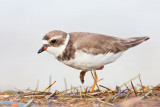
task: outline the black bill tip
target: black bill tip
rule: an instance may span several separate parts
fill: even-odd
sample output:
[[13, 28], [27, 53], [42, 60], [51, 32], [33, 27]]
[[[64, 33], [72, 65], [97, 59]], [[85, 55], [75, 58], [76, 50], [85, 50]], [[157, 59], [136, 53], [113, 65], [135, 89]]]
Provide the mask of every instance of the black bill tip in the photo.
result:
[[44, 47], [45, 46], [43, 46], [39, 49], [38, 54], [43, 52], [44, 50], [45, 52]]

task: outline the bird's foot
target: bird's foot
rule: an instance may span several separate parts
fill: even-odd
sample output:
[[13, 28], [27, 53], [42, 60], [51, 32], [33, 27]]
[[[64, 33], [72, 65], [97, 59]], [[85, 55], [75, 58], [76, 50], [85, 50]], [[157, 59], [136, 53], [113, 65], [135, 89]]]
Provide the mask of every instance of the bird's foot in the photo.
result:
[[82, 85], [84, 82], [84, 77], [87, 71], [81, 71], [80, 74], [80, 78]]

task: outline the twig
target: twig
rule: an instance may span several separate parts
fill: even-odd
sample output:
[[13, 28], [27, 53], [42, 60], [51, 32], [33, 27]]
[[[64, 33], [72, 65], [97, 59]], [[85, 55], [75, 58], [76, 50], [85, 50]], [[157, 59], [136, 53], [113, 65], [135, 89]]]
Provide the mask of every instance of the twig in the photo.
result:
[[67, 90], [67, 83], [65, 78], [64, 78], [65, 90]]
[[39, 85], [39, 79], [37, 82], [36, 91], [38, 91]]
[[88, 97], [94, 98], [103, 103], [107, 104], [111, 106], [115, 105], [114, 104], [102, 101], [101, 99], [97, 98], [87, 94]]
[[75, 89], [77, 88], [74, 88], [73, 92], [73, 96], [75, 93]]
[[143, 96], [140, 98], [142, 99], [147, 96], [151, 93], [152, 93], [152, 90], [151, 90]]
[[121, 85], [120, 88], [122, 88], [124, 86], [126, 86], [124, 85], [130, 82], [140, 76], [140, 74], [138, 74], [138, 75], [132, 78], [126, 82]]
[[55, 92], [48, 96], [50, 97], [46, 98], [49, 99], [51, 97], [55, 96], [57, 92], [57, 89]]
[[71, 84], [71, 90], [70, 88], [71, 92], [72, 94], [72, 90], [73, 88]]
[[123, 97], [127, 95], [124, 93], [124, 92], [129, 89], [121, 90], [122, 89], [118, 86], [116, 86], [116, 89], [118, 93], [114, 95], [111, 99], [111, 100], [115, 100], [114, 99], [118, 97], [116, 96], [120, 96]]
[[[51, 78], [52, 78], [50, 74], [49, 79], [49, 86], [51, 83]], [[48, 92], [50, 92], [51, 88], [50, 89], [49, 87]]]
[[99, 86], [108, 90], [109, 91], [110, 91], [112, 90], [102, 85], [99, 85]]
[[81, 92], [83, 92], [82, 86], [80, 85]]
[[156, 90], [160, 85], [159, 83], [158, 85], [153, 88], [153, 90]]
[[56, 81], [54, 81], [54, 82], [42, 91], [43, 92], [44, 92], [52, 86]]
[[144, 93], [144, 89], [142, 83], [140, 76], [139, 77], [139, 78], [141, 85], [143, 93]]
[[97, 81], [98, 82], [99, 82], [103, 80], [103, 78], [102, 78]]
[[137, 93], [133, 84], [131, 80], [131, 84], [133, 89], [136, 96], [137, 98]]
[[31, 107], [33, 100], [34, 99], [31, 100], [22, 107]]

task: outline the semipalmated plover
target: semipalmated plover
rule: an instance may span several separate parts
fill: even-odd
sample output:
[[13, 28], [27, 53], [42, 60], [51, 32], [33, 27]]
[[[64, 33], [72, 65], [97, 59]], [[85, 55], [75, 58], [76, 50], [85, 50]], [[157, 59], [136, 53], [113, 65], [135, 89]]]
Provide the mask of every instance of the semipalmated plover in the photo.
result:
[[77, 32], [67, 33], [59, 30], [55, 30], [46, 34], [43, 38], [43, 44], [42, 48], [37, 52], [40, 53], [46, 50], [48, 52], [54, 55], [57, 60], [69, 66], [82, 71], [80, 74], [80, 79], [83, 84], [84, 80], [84, 76], [87, 71], [94, 71], [95, 76], [95, 80], [91, 90], [92, 93], [98, 78], [95, 71], [103, 69], [104, 65], [110, 64], [111, 63], [117, 60], [124, 52], [130, 48], [135, 46], [149, 39], [150, 38], [146, 36], [144, 37], [135, 37], [131, 38], [123, 39], [117, 37], [113, 37], [101, 34], [82, 32]]

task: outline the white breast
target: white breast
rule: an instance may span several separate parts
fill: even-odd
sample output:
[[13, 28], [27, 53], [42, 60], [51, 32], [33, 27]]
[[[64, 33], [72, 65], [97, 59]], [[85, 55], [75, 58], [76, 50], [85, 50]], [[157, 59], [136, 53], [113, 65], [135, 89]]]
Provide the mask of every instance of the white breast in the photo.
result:
[[83, 70], [87, 70], [96, 69], [102, 66], [113, 62], [120, 57], [123, 53], [124, 52], [120, 52], [116, 54], [112, 53], [103, 54], [95, 55], [88, 54], [84, 52], [80, 51], [77, 51], [75, 54], [75, 59], [72, 59], [68, 61], [61, 61], [65, 64], [69, 66], [73, 67], [77, 69]]

